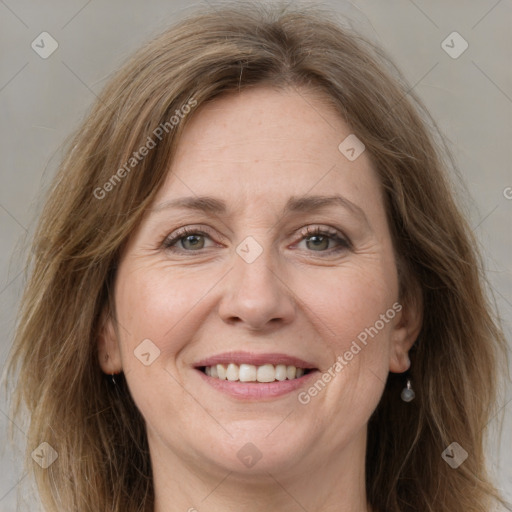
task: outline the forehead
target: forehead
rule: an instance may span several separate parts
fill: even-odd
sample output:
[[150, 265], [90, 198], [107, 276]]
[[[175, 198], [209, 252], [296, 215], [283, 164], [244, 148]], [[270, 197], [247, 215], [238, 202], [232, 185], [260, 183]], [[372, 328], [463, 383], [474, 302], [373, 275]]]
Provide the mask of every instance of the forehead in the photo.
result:
[[181, 138], [167, 179], [155, 200], [155, 204], [175, 196], [214, 195], [240, 203], [257, 202], [285, 202], [293, 196], [343, 193], [349, 199], [363, 207], [380, 200], [380, 188], [369, 157], [364, 151], [354, 162], [347, 159], [337, 147], [352, 133], [351, 129], [337, 112], [320, 96], [304, 89], [277, 90], [269, 87], [259, 87], [223, 96], [201, 106], [188, 121]]

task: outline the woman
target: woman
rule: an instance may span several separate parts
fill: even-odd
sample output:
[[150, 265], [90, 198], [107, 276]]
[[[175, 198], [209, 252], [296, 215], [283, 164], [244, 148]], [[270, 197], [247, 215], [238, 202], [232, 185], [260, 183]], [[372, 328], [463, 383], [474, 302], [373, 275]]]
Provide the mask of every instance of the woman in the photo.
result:
[[41, 217], [10, 368], [20, 365], [13, 411], [24, 401], [30, 414], [27, 459], [47, 510], [177, 511], [181, 510], [437, 512], [485, 511], [502, 502], [486, 474], [484, 454], [485, 428], [491, 417], [507, 345], [487, 299], [474, 237], [453, 199], [446, 172], [448, 166], [424, 108], [380, 50], [316, 10], [233, 5], [190, 16], [144, 47], [114, 76], [70, 146]]

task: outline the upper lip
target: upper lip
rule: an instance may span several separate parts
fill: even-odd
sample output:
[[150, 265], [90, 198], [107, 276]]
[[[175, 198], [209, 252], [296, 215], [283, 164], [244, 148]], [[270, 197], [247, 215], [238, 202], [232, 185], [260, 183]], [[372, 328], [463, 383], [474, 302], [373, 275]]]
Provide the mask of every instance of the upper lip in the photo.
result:
[[314, 364], [297, 357], [282, 353], [254, 353], [239, 351], [234, 352], [227, 352], [215, 355], [201, 360], [194, 364], [195, 367], [202, 367], [213, 366], [217, 364], [226, 364], [233, 363], [238, 365], [243, 364], [251, 364], [255, 366], [261, 366], [265, 364], [271, 364], [275, 365], [282, 364], [294, 366], [298, 368], [311, 369], [317, 369]]

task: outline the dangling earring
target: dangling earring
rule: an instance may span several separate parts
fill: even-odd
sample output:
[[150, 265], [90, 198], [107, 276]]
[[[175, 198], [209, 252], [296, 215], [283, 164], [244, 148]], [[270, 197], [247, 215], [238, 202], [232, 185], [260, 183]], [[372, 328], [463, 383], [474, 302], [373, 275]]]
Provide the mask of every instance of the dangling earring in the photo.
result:
[[411, 402], [415, 397], [415, 393], [411, 385], [411, 381], [408, 377], [406, 384], [406, 387], [402, 390], [401, 395], [401, 399], [406, 402]]
[[[111, 376], [111, 382], [113, 385], [117, 385], [114, 375], [118, 375], [122, 372], [117, 372], [119, 373], [112, 373]], [[108, 352], [105, 357], [105, 361], [108, 361], [109, 357], [109, 356]]]

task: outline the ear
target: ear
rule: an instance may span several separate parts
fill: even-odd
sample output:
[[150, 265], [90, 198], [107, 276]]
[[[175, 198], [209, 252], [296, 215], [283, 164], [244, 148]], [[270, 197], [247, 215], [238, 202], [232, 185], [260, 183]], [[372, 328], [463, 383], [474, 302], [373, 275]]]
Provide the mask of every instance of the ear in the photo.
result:
[[402, 373], [408, 370], [410, 366], [409, 351], [417, 339], [421, 330], [423, 319], [423, 304], [419, 287], [415, 286], [414, 292], [410, 294], [407, 300], [402, 304], [400, 310], [396, 316], [391, 336], [390, 359], [389, 366], [392, 373]]
[[117, 336], [113, 318], [108, 307], [105, 307], [100, 317], [98, 339], [98, 354], [100, 366], [104, 373], [109, 374], [114, 374], [119, 373], [122, 369], [121, 355], [119, 348], [119, 342]]

